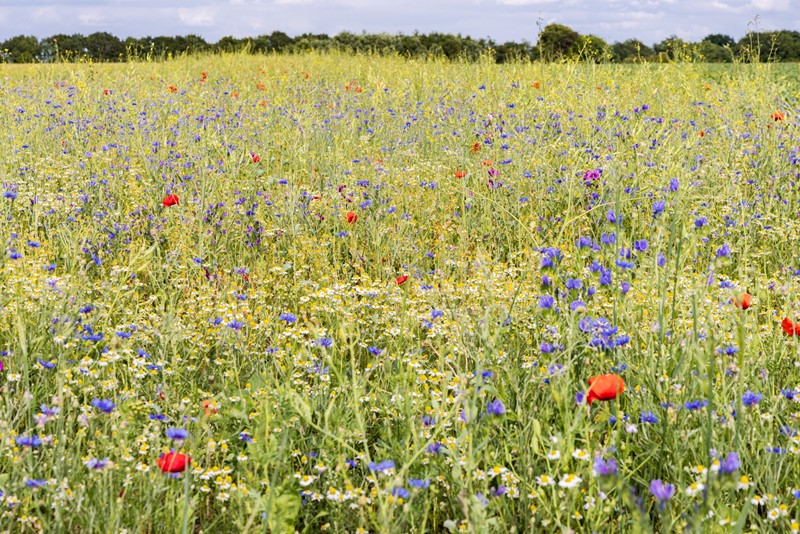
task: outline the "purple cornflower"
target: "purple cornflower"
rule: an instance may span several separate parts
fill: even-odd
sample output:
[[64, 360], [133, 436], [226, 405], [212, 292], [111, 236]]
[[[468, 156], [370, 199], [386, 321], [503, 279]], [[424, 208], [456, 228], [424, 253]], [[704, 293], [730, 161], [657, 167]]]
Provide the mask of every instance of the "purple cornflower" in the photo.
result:
[[600, 455], [594, 457], [593, 472], [598, 476], [611, 476], [617, 474], [618, 470], [617, 461], [613, 458], [609, 458], [608, 460], [604, 460]]
[[494, 399], [487, 404], [487, 412], [491, 415], [498, 416], [504, 414], [506, 410], [502, 402], [498, 399]]
[[738, 454], [734, 452], [730, 452], [726, 457], [720, 464], [720, 468], [719, 472], [723, 475], [731, 474], [738, 470], [742, 466]]
[[663, 507], [666, 502], [672, 498], [675, 492], [675, 486], [671, 484], [662, 482], [660, 479], [655, 479], [651, 481], [649, 488], [651, 493], [657, 500], [659, 504]]

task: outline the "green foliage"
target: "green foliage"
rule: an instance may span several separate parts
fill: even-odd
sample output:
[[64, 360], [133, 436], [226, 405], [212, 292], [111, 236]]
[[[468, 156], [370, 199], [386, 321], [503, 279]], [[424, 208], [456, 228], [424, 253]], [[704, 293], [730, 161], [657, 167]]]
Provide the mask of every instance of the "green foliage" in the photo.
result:
[[307, 33], [292, 37], [280, 31], [251, 38], [223, 37], [215, 43], [208, 43], [198, 35], [128, 38], [123, 41], [104, 31], [87, 36], [59, 34], [39, 41], [34, 37], [16, 36], [4, 42], [3, 61], [14, 63], [71, 61], [120, 61], [130, 59], [161, 59], [208, 52], [225, 53], [299, 53], [311, 51], [338, 51], [356, 54], [400, 55], [407, 58], [443, 57], [452, 60], [477, 61], [489, 55], [498, 63], [524, 62], [533, 60], [638, 63], [649, 61], [669, 62], [678, 61], [730, 62], [735, 59], [739, 61], [800, 61], [800, 33], [793, 31], [753, 33], [736, 42], [729, 35], [709, 34], [700, 43], [692, 44], [673, 36], [655, 44], [652, 49], [636, 39], [630, 39], [609, 45], [599, 36], [581, 35], [567, 26], [553, 23], [543, 28], [536, 47], [525, 41], [498, 44], [494, 41], [441, 33], [403, 35], [377, 34], [342, 32], [335, 36]]

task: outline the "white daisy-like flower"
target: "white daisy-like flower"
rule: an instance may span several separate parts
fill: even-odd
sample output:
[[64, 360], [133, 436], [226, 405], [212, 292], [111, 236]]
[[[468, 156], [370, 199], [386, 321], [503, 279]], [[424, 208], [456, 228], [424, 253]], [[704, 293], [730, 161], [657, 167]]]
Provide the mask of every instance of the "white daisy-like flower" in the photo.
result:
[[746, 475], [742, 475], [739, 480], [737, 484], [737, 490], [746, 490], [750, 488], [752, 484], [750, 480]]
[[537, 476], [535, 479], [537, 484], [541, 486], [550, 486], [554, 484], [555, 483], [554, 479], [553, 479], [546, 474], [542, 474], [544, 475]]
[[781, 515], [779, 510], [778, 508], [774, 508], [767, 512], [767, 519], [771, 521], [775, 521], [779, 519]]
[[705, 489], [705, 485], [701, 482], [694, 482], [686, 488], [685, 492], [688, 496], [693, 497], [699, 494]]
[[559, 482], [559, 486], [563, 488], [569, 489], [577, 487], [582, 481], [580, 477], [574, 474], [570, 473], [571, 474], [564, 474]]
[[586, 451], [582, 449], [577, 449], [572, 452], [572, 457], [578, 460], [588, 461], [591, 457], [591, 455]]
[[561, 454], [559, 450], [553, 449], [547, 455], [547, 459], [552, 460], [557, 460], [561, 458]]

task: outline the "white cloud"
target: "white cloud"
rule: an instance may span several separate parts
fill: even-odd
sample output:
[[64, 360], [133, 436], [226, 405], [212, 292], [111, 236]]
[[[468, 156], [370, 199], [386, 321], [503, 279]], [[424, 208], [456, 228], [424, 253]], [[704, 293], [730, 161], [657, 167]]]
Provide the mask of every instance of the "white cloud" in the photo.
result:
[[788, 10], [789, 6], [789, 0], [752, 0], [751, 4], [753, 8], [766, 10], [767, 11], [781, 11]]
[[191, 8], [180, 8], [177, 13], [180, 20], [185, 26], [196, 27], [210, 27], [214, 26], [217, 19], [218, 8], [205, 6], [207, 7]]

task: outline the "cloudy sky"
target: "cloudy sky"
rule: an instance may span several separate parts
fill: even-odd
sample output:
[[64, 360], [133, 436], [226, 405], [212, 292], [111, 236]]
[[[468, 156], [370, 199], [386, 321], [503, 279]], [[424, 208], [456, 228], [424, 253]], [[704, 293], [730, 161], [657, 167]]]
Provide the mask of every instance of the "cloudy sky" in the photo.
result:
[[255, 36], [279, 30], [293, 36], [306, 32], [336, 34], [342, 31], [398, 34], [442, 32], [494, 39], [498, 42], [527, 40], [536, 43], [537, 26], [557, 22], [568, 26], [583, 34], [595, 34], [611, 42], [637, 38], [649, 45], [673, 34], [696, 42], [711, 33], [724, 33], [738, 39], [754, 26], [761, 30], [800, 29], [800, 0], [217, 0], [0, 0], [0, 41], [21, 34], [45, 37], [60, 33], [90, 33], [105, 30], [120, 37], [198, 34], [211, 43], [228, 34], [237, 37]]

